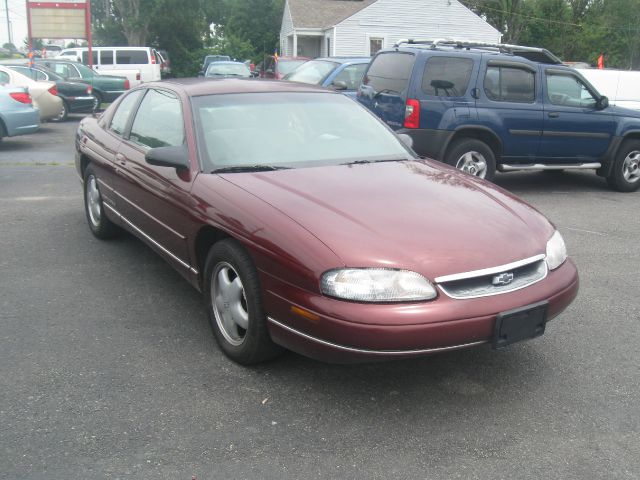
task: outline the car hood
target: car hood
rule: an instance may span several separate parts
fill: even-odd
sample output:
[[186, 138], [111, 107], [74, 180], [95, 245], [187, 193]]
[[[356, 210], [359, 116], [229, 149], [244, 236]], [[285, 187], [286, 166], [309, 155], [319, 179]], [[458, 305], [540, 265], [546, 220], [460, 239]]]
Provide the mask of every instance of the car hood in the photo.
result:
[[435, 162], [421, 161], [404, 161], [367, 164], [316, 167], [255, 173], [237, 173], [220, 175], [246, 193], [254, 195], [286, 215], [314, 235], [337, 255], [345, 266], [403, 268], [417, 271], [430, 278], [501, 265], [544, 253], [546, 244], [553, 232], [553, 226], [535, 209], [500, 188]]
[[640, 119], [640, 111], [631, 108], [627, 108], [617, 105], [612, 105], [607, 106], [606, 112], [612, 115], [623, 117], [631, 117], [636, 119]]

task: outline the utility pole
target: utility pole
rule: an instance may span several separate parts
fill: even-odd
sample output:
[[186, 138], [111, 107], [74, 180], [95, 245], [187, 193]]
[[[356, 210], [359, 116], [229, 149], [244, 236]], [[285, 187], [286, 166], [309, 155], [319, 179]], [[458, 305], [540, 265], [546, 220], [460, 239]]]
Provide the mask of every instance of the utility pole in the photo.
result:
[[8, 42], [9, 43], [13, 44], [12, 39], [10, 24], [9, 10], [8, 7], [8, 0], [5, 0], [6, 21], [7, 22]]

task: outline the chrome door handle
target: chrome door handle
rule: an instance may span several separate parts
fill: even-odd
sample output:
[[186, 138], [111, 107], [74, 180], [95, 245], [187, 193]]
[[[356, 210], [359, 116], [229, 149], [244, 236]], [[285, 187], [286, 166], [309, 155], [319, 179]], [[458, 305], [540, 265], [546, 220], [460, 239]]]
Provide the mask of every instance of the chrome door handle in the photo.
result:
[[550, 112], [549, 114], [548, 112], [548, 117], [551, 118], [557, 118], [561, 115], [557, 112]]
[[125, 166], [127, 162], [125, 156], [119, 153], [115, 155], [116, 162], [123, 166]]

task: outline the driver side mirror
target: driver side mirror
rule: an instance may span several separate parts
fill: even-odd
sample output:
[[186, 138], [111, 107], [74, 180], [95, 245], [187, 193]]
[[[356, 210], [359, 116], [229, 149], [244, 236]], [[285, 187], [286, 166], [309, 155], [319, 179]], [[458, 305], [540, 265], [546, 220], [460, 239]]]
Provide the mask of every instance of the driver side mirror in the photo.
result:
[[607, 96], [601, 96], [598, 100], [596, 104], [596, 108], [600, 110], [606, 109], [609, 105], [609, 100]]
[[332, 82], [331, 86], [333, 89], [338, 91], [347, 90], [347, 86], [346, 82], [338, 80]]
[[151, 148], [145, 155], [145, 161], [151, 165], [165, 167], [172, 167], [178, 170], [188, 170], [190, 167], [190, 161], [187, 145], [182, 145], [180, 146], [174, 146]]

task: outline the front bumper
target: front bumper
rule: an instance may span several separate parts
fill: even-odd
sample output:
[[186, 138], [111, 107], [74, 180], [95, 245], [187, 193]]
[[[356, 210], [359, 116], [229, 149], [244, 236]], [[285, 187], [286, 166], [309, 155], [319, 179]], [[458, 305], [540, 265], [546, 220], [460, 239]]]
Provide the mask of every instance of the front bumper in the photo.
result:
[[[268, 328], [273, 341], [295, 352], [327, 362], [345, 363], [414, 357], [479, 345], [492, 341], [497, 316], [501, 313], [544, 301], [548, 302], [548, 321], [565, 309], [576, 297], [579, 287], [577, 269], [568, 259], [560, 268], [550, 273], [545, 280], [524, 289], [501, 295], [465, 300], [454, 300], [441, 294], [435, 301], [412, 304], [360, 304], [336, 300], [302, 291], [287, 284], [283, 290], [280, 281], [263, 274], [263, 283], [266, 287], [265, 306], [268, 313]], [[313, 321], [291, 312], [292, 305], [317, 315], [317, 320]], [[286, 291], [286, 298], [278, 292]]]

